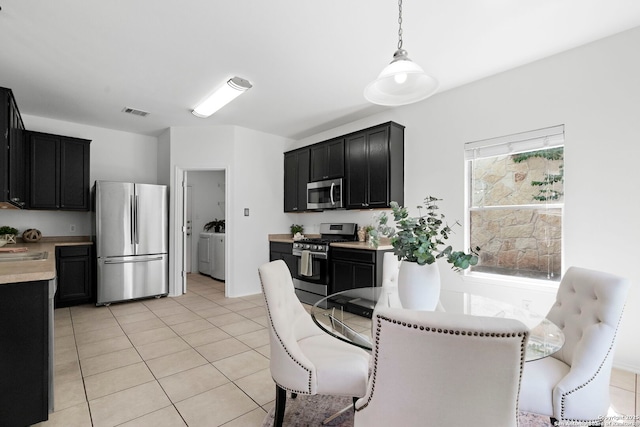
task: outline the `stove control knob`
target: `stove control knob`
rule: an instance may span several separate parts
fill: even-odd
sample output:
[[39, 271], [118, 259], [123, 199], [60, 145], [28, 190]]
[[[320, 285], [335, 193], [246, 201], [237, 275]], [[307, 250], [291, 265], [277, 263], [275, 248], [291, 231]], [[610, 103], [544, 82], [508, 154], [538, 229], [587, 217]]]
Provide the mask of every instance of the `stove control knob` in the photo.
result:
[[305, 249], [309, 249], [310, 247], [310, 245], [306, 244], [302, 247]]

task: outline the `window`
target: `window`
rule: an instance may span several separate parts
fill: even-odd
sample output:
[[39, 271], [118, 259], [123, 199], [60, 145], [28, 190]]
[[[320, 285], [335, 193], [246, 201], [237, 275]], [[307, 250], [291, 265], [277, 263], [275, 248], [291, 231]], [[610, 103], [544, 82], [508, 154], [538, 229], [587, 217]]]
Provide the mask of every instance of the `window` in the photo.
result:
[[465, 144], [467, 210], [467, 216], [469, 247], [480, 247], [480, 262], [469, 271], [556, 281], [560, 280], [562, 268], [562, 224], [564, 193], [564, 125]]

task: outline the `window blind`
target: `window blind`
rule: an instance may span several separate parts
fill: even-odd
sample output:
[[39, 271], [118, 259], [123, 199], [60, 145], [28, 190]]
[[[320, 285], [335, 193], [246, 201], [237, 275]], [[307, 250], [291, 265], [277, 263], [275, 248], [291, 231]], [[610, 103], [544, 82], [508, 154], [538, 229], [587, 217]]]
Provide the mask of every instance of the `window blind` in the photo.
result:
[[564, 145], [564, 124], [546, 128], [488, 139], [465, 143], [465, 160], [472, 160], [502, 155], [513, 154], [557, 147]]

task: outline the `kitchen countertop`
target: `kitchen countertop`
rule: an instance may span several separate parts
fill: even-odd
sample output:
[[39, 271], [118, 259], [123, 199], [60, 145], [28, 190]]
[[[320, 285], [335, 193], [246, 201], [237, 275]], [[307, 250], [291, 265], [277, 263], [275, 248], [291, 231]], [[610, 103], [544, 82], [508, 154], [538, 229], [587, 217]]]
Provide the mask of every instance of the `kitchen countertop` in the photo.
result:
[[3, 248], [17, 248], [24, 247], [28, 248], [28, 252], [19, 252], [22, 253], [49, 252], [47, 259], [40, 260], [22, 261], [0, 262], [0, 285], [5, 284], [46, 280], [53, 279], [56, 275], [55, 246], [90, 245], [94, 244], [89, 238], [83, 239], [66, 239], [62, 237], [58, 240], [53, 238], [43, 239], [36, 243], [27, 243], [21, 242], [14, 244], [7, 244]]
[[[360, 242], [356, 241], [350, 242], [341, 242], [331, 243], [331, 247], [338, 247], [354, 249], [373, 250], [388, 250], [393, 249], [388, 239], [381, 239], [381, 243], [377, 248], [373, 246], [366, 242]], [[291, 234], [269, 234], [269, 242], [294, 243], [294, 241]], [[314, 238], [321, 237], [318, 235], [305, 235], [305, 237], [310, 238]]]

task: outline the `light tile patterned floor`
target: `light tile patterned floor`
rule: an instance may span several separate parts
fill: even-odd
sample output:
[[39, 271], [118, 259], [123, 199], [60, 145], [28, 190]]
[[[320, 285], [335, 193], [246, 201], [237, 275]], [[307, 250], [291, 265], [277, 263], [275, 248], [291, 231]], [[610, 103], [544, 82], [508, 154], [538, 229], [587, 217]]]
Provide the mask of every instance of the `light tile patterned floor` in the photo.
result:
[[[55, 310], [55, 411], [46, 422], [36, 425], [42, 427], [94, 427], [113, 426], [138, 427], [217, 427], [258, 427], [275, 402], [275, 388], [268, 369], [269, 345], [266, 314], [262, 295], [231, 299], [224, 296], [224, 284], [199, 274], [189, 274], [188, 279], [188, 293], [180, 297], [142, 300], [103, 307], [87, 305]], [[627, 415], [640, 415], [639, 380], [636, 374], [614, 369], [611, 384], [612, 409]]]
[[188, 280], [188, 293], [180, 297], [142, 300], [101, 307], [86, 305], [55, 310], [55, 411], [46, 422], [37, 425], [44, 427], [57, 426], [72, 427], [135, 426], [172, 427], [259, 426], [275, 400], [275, 388], [269, 372], [269, 339], [262, 295], [230, 299], [224, 297], [224, 284], [199, 274], [190, 274]]

